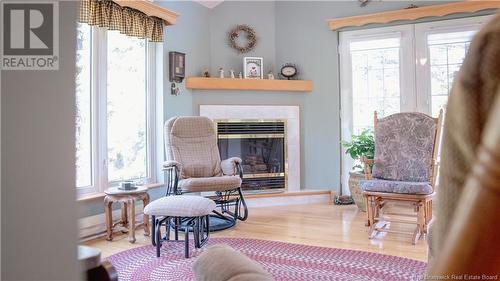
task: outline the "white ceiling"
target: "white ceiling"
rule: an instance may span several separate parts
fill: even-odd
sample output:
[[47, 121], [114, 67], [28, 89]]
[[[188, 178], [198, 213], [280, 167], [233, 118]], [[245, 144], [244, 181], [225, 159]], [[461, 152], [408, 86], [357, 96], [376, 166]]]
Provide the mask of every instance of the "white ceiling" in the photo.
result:
[[223, 0], [221, 1], [202, 0], [197, 0], [199, 1], [194, 1], [210, 9], [214, 8], [215, 7], [223, 2]]

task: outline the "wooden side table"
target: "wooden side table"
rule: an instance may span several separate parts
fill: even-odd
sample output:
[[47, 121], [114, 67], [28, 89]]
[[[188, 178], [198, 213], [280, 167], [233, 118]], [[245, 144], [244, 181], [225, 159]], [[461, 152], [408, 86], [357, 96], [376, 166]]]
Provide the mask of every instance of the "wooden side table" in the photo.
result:
[[[133, 190], [122, 190], [115, 187], [105, 190], [104, 204], [106, 216], [106, 222], [107, 234], [106, 239], [110, 242], [113, 238], [113, 229], [117, 226], [121, 226], [122, 230], [124, 233], [128, 232], [128, 239], [130, 243], [135, 243], [136, 240], [135, 235], [136, 222], [135, 224], [135, 202], [139, 200], [143, 200], [143, 206], [149, 205], [150, 198], [146, 187], [139, 187]], [[116, 202], [121, 203], [121, 220], [113, 225], [112, 206]], [[144, 223], [143, 223], [145, 234], [144, 232], [145, 237], [150, 235], [149, 220], [149, 216], [144, 213]]]

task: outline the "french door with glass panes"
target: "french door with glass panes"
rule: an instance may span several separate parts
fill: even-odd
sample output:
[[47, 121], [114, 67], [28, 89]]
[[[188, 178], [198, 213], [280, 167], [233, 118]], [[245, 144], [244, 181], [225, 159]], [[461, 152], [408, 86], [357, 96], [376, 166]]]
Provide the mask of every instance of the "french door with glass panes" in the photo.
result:
[[417, 104], [416, 111], [427, 113], [435, 117], [438, 115], [440, 109], [445, 107], [451, 90], [453, 80], [458, 72], [461, 66], [473, 37], [491, 16], [482, 16], [462, 19], [431, 22], [418, 24], [414, 25], [416, 62], [416, 81], [419, 81], [415, 85], [417, 96]]
[[[463, 61], [473, 36], [490, 17], [483, 16], [454, 20], [436, 21], [434, 22], [341, 32], [339, 45], [341, 80], [341, 139], [348, 142], [353, 134], [358, 134], [367, 129], [373, 129], [373, 115], [376, 110], [380, 118], [399, 112], [417, 111], [436, 116], [446, 104], [453, 80]], [[347, 155], [343, 153], [342, 166], [342, 181], [343, 191], [347, 193], [347, 183], [349, 172], [356, 163]]]

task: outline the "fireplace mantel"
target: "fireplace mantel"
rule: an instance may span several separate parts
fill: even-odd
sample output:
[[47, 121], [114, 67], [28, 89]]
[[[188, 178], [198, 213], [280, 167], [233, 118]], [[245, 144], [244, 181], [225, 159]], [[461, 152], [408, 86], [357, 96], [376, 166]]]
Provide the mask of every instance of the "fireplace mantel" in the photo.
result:
[[280, 80], [258, 79], [221, 78], [191, 77], [187, 77], [186, 82], [186, 88], [197, 90], [219, 90], [264, 91], [300, 92], [311, 92], [313, 89], [313, 82], [309, 80]]

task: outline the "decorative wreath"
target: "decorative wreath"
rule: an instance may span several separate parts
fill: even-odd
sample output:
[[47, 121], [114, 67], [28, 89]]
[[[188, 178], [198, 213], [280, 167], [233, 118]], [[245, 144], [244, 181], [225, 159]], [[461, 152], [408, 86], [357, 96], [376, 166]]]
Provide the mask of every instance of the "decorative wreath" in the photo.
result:
[[[229, 39], [229, 46], [241, 53], [246, 53], [254, 49], [257, 43], [257, 37], [255, 32], [254, 29], [247, 25], [238, 25], [230, 31], [228, 39]], [[246, 37], [247, 41], [246, 46], [242, 46], [238, 45], [236, 41], [237, 39], [240, 35]]]

